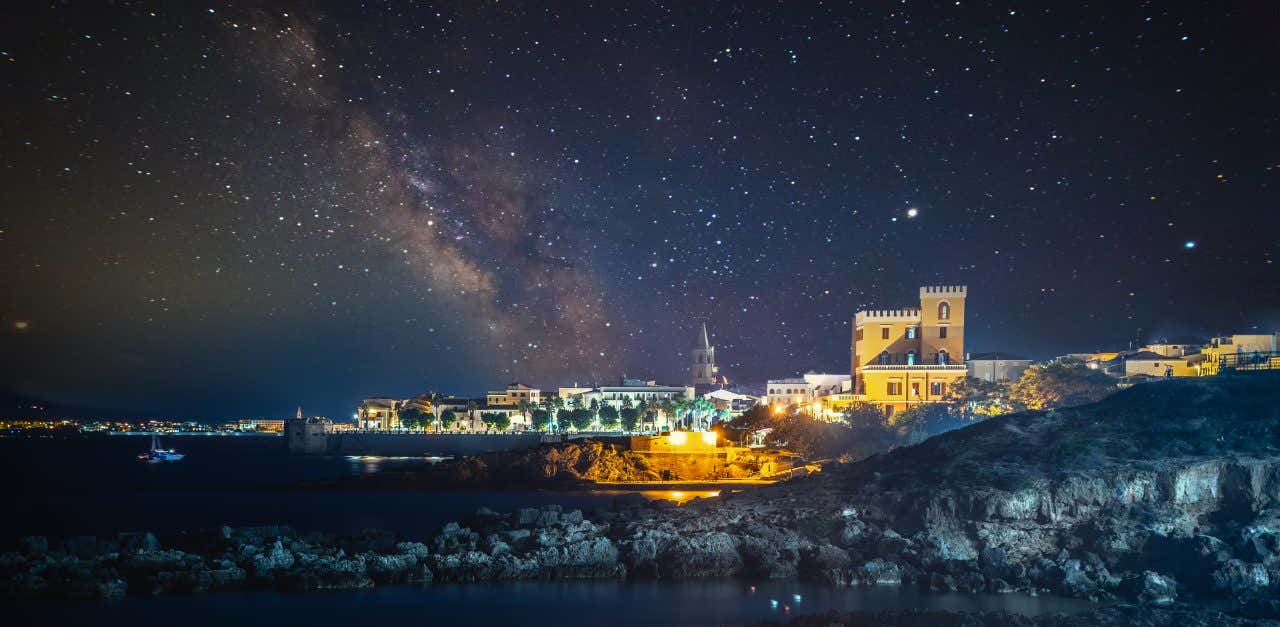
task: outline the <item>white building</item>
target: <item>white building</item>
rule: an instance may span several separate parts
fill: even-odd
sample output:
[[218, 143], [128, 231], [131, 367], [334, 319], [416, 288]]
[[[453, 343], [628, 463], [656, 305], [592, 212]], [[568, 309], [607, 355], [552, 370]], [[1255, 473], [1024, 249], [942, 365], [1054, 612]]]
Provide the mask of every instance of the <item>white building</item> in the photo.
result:
[[991, 382], [1009, 382], [1018, 380], [1031, 364], [1031, 360], [1021, 356], [998, 352], [989, 353], [971, 353], [966, 356], [965, 363], [967, 370], [967, 376]]
[[852, 386], [852, 374], [826, 374], [809, 372], [801, 377], [769, 380], [766, 387], [766, 402], [772, 406], [787, 407], [793, 405], [805, 405], [813, 402], [822, 397], [850, 390]]
[[622, 408], [625, 401], [629, 399], [633, 406], [638, 406], [642, 400], [649, 404], [666, 401], [672, 401], [678, 398], [689, 400], [694, 399], [694, 388], [690, 386], [669, 386], [659, 385], [655, 382], [635, 379], [622, 379], [620, 385], [599, 387], [565, 397], [566, 402], [575, 396], [581, 397], [584, 406], [588, 406], [592, 400], [598, 401], [601, 406], [608, 404], [618, 409]]
[[708, 399], [715, 405], [716, 409], [728, 411], [731, 416], [738, 416], [760, 403], [759, 397], [736, 393], [726, 389], [720, 389], [703, 394], [702, 397]]

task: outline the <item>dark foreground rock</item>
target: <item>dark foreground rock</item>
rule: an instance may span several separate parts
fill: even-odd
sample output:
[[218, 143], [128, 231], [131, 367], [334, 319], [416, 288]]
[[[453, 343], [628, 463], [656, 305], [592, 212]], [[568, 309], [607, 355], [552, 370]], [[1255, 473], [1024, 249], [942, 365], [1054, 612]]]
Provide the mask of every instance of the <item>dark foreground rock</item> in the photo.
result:
[[484, 509], [425, 538], [402, 538], [374, 532], [353, 537], [299, 535], [285, 528], [234, 530], [159, 539], [144, 533], [105, 540], [74, 538], [54, 543], [35, 537], [0, 558], [5, 590], [10, 595], [92, 597], [258, 587], [305, 589], [360, 587], [396, 581], [473, 581], [545, 578], [800, 578], [840, 585], [890, 585], [940, 591], [1052, 594], [1103, 601], [1141, 602], [1152, 617], [1180, 602], [1210, 603], [1238, 618], [1280, 619], [1280, 424], [1280, 383], [1267, 378], [1219, 378], [1142, 385], [1090, 406], [1001, 417], [927, 440], [922, 444], [783, 484], [678, 506], [619, 498], [613, 511], [586, 516], [552, 507], [499, 514]]

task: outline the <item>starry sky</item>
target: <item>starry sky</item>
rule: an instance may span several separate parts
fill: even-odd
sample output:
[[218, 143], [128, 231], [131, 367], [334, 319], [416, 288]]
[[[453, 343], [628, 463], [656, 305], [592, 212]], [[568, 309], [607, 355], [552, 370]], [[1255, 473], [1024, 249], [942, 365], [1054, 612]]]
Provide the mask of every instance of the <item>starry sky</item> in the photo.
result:
[[544, 387], [611, 382], [620, 374], [682, 383], [698, 323], [707, 320], [723, 371], [734, 383], [848, 368], [851, 317], [857, 309], [912, 306], [922, 284], [968, 284], [967, 351], [1013, 351], [1039, 358], [1159, 337], [1271, 331], [1280, 326], [1280, 152], [1276, 137], [1280, 112], [1280, 13], [1273, 3], [981, 2], [790, 3], [401, 3], [43, 2], [7, 7], [0, 28], [0, 284], [5, 393], [78, 405], [209, 418], [289, 415], [299, 403], [310, 413], [346, 417], [362, 395], [409, 395], [428, 390], [474, 395], [516, 379]]

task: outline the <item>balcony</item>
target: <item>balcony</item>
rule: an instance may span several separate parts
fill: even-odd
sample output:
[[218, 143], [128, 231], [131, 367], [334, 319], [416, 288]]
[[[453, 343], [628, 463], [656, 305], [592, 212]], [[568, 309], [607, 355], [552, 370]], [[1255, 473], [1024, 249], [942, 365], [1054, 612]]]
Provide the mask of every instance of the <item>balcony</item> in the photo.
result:
[[967, 370], [967, 366], [963, 364], [948, 364], [944, 365], [938, 364], [869, 364], [859, 369], [865, 371], [923, 371], [946, 372], [963, 372]]

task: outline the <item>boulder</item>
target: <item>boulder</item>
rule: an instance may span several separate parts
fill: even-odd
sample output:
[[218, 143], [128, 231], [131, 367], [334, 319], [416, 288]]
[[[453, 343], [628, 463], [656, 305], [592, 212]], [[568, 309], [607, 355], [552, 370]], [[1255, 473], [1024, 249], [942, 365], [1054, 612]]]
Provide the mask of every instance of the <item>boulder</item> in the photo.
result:
[[1151, 571], [1145, 571], [1144, 573], [1125, 578], [1120, 584], [1118, 591], [1123, 597], [1145, 604], [1165, 605], [1173, 603], [1177, 598], [1177, 583], [1173, 578]]

